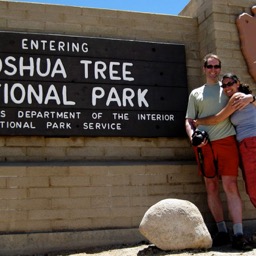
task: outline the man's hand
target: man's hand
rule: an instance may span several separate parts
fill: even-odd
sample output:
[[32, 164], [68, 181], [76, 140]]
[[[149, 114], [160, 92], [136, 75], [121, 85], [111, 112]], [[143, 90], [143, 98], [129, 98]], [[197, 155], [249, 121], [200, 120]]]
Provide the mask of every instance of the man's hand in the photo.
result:
[[201, 147], [205, 146], [208, 142], [208, 139], [206, 137], [203, 142], [199, 145], [196, 147]]

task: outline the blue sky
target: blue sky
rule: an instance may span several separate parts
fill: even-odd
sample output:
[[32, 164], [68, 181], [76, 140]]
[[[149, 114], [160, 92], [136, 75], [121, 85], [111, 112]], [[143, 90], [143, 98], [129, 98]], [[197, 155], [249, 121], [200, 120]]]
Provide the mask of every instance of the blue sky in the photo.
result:
[[162, 14], [177, 15], [187, 4], [191, 0], [14, 0], [17, 2], [32, 2], [39, 3], [56, 4], [72, 6], [78, 6], [94, 8], [99, 8], [115, 10], [121, 10], [141, 12], [145, 12]]

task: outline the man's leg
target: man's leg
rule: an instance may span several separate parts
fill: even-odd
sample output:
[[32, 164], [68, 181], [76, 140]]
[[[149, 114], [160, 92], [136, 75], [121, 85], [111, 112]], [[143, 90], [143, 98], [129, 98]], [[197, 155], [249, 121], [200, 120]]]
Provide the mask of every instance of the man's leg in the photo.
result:
[[252, 248], [249, 244], [247, 240], [245, 238], [243, 234], [242, 217], [242, 203], [240, 195], [237, 184], [237, 177], [235, 176], [222, 176], [222, 180], [223, 188], [226, 194], [227, 198], [228, 208], [231, 218], [233, 222], [233, 229], [234, 235], [232, 244], [233, 248], [246, 251], [248, 250], [252, 250]]
[[237, 184], [237, 177], [235, 176], [222, 176], [222, 182], [224, 191], [227, 197], [227, 200], [228, 208], [233, 224], [240, 223], [242, 223], [242, 203], [240, 195]]
[[218, 230], [218, 232], [213, 239], [213, 246], [220, 246], [225, 245], [230, 243], [230, 239], [224, 219], [223, 209], [221, 200], [219, 194], [219, 179], [216, 175], [216, 177], [212, 178], [213, 179], [205, 178], [205, 183], [206, 187], [207, 195], [208, 206], [216, 222]]
[[216, 223], [221, 222], [225, 219], [224, 218], [222, 203], [219, 194], [219, 179], [216, 175], [216, 177], [209, 179], [211, 178], [205, 178], [205, 183], [206, 187], [207, 195], [208, 206], [213, 216]]

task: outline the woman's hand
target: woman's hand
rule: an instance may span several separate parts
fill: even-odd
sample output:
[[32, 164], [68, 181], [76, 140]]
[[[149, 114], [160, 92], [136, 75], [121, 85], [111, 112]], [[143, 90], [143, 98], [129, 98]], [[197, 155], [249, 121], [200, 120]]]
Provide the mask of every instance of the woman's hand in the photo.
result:
[[236, 110], [240, 110], [242, 109], [252, 102], [253, 98], [251, 94], [247, 94], [247, 95], [243, 93], [236, 93], [234, 96], [232, 103], [232, 108], [233, 106]]

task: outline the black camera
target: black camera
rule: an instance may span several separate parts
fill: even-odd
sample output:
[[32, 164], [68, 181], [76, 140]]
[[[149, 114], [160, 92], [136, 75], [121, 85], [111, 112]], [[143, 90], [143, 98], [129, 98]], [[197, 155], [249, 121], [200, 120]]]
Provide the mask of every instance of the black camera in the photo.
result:
[[203, 131], [196, 129], [198, 130], [195, 130], [192, 136], [192, 144], [193, 146], [197, 146], [201, 144], [204, 140], [205, 139], [209, 140], [207, 139], [209, 139], [208, 136], [207, 132]]

